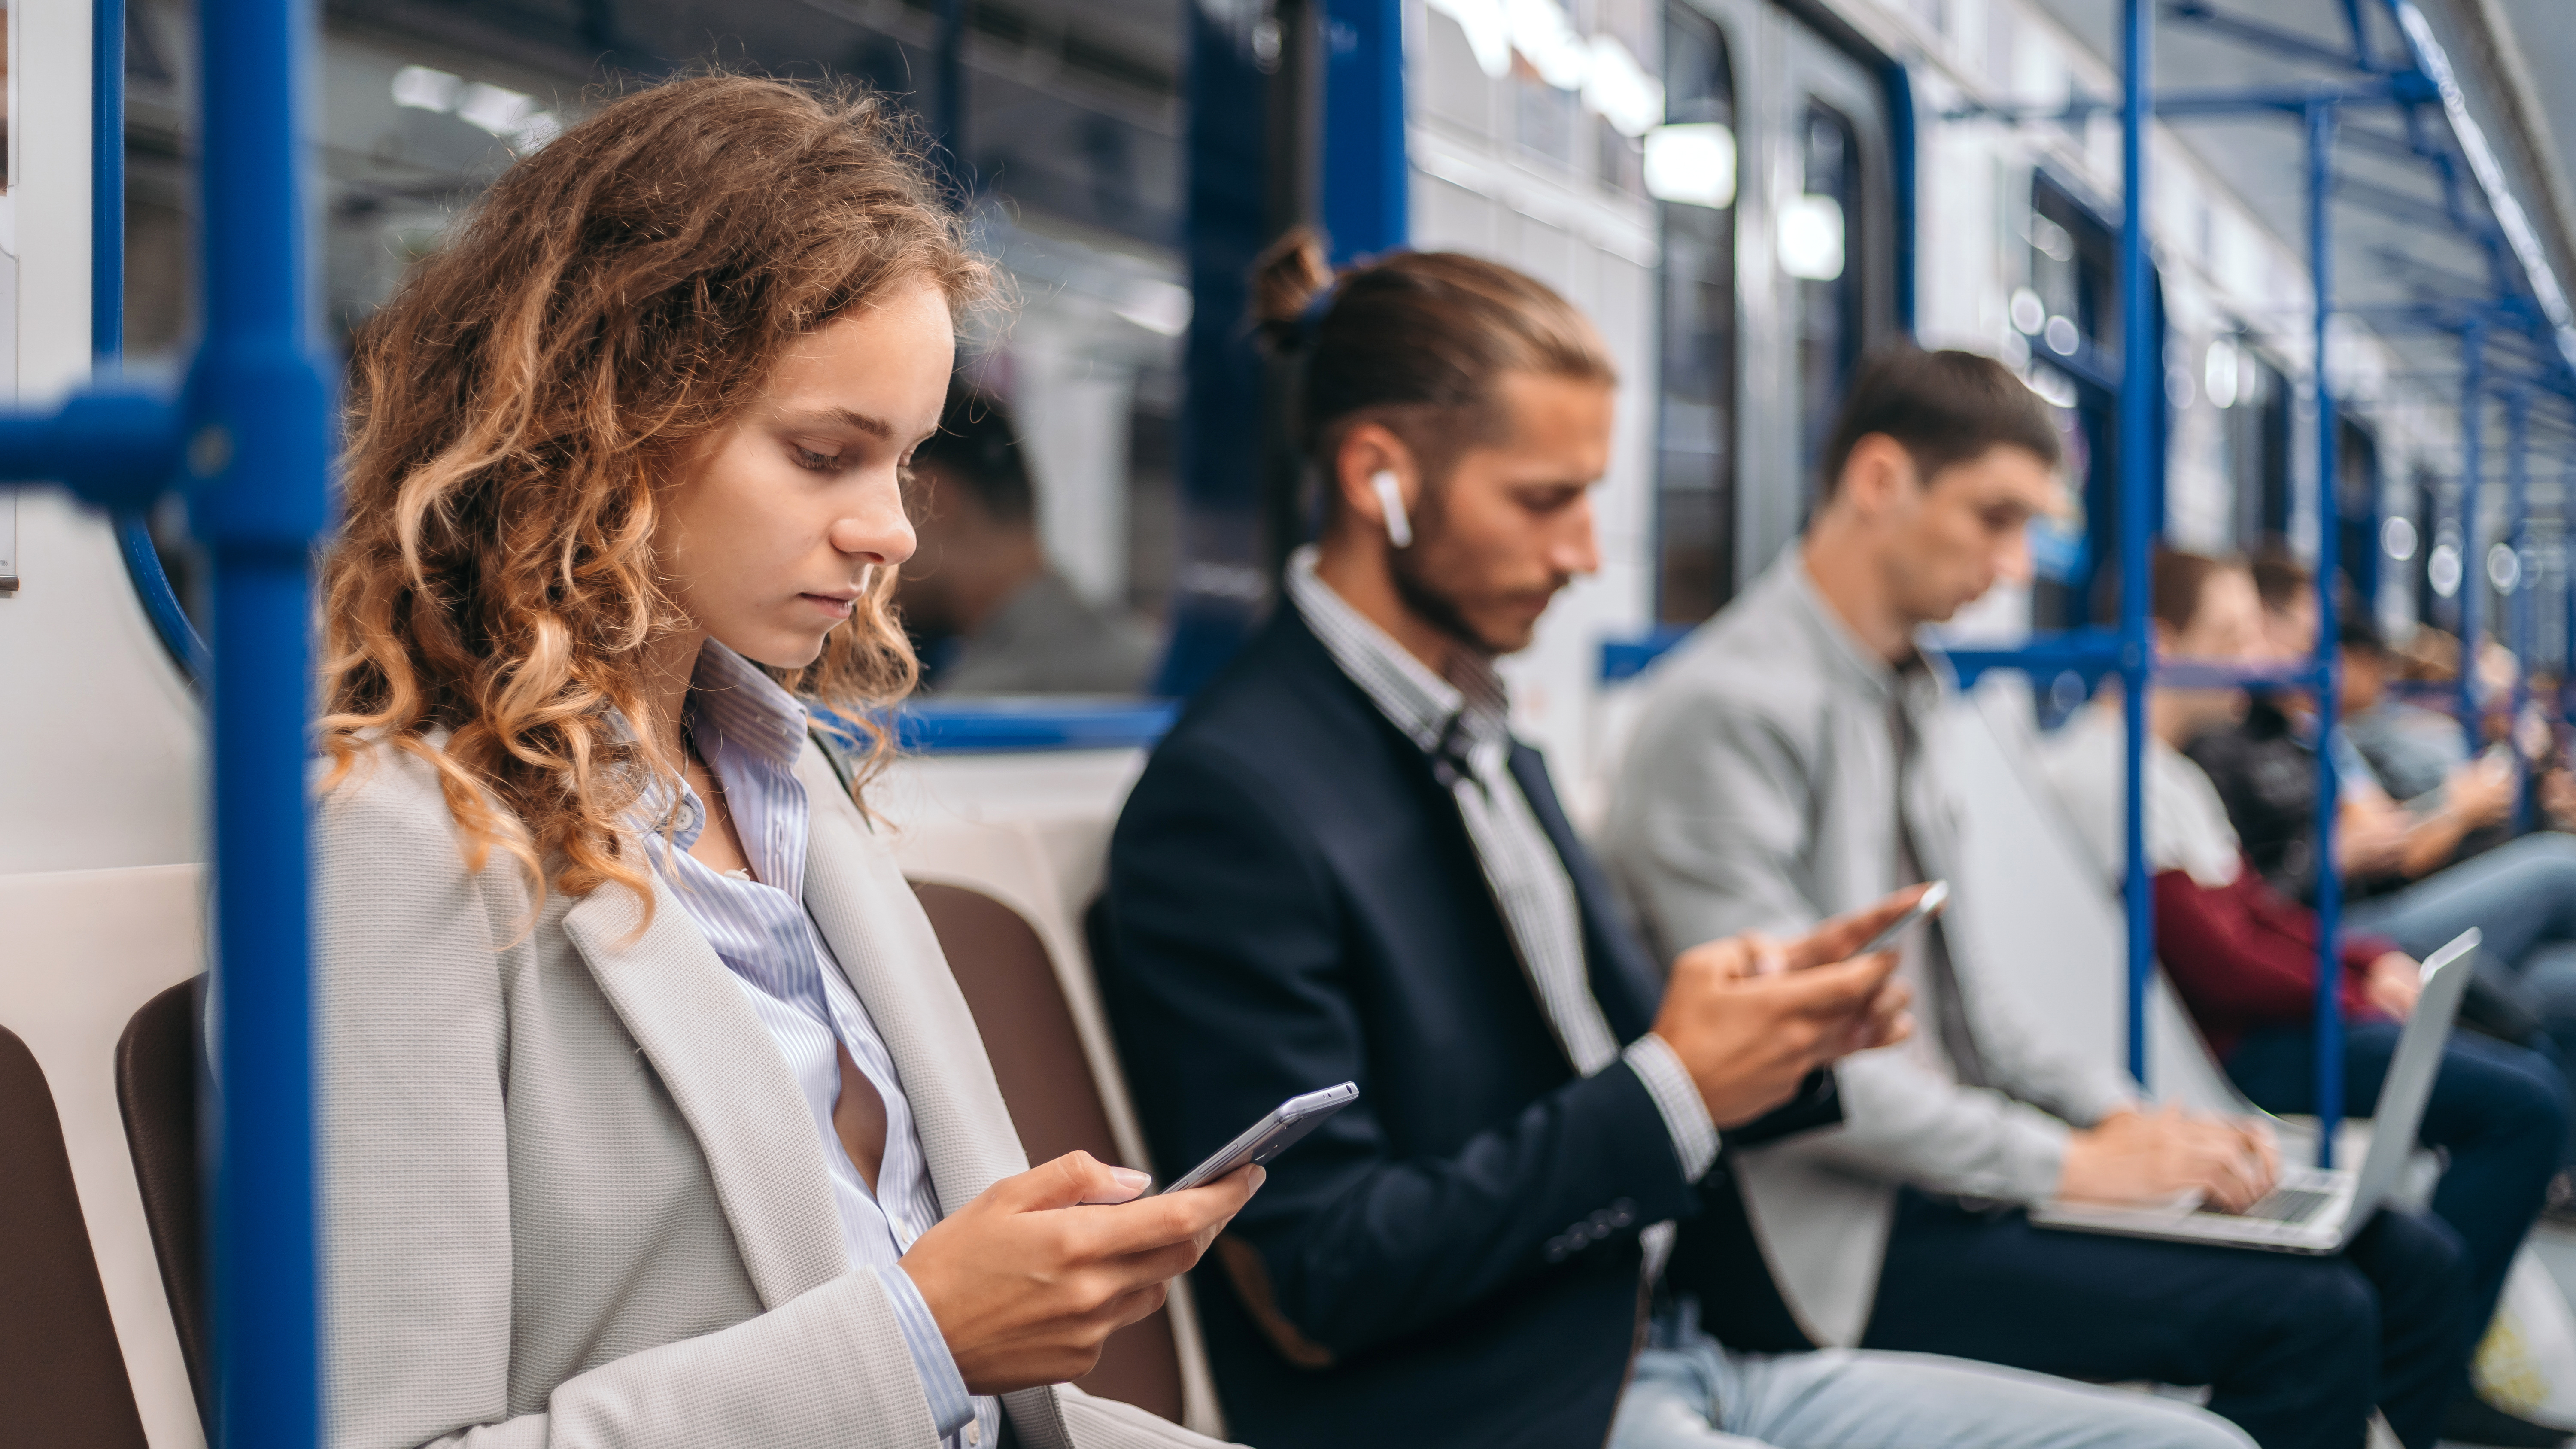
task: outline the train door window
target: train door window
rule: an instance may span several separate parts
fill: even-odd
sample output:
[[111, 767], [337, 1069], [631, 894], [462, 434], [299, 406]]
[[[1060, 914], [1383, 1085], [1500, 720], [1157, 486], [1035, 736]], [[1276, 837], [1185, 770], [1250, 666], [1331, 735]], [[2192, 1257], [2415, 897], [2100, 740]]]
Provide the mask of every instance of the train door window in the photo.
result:
[[1801, 192], [1783, 202], [1775, 244], [1782, 269], [1797, 280], [1797, 342], [1800, 385], [1800, 476], [1816, 487], [1816, 464], [1866, 339], [1862, 267], [1853, 264], [1850, 241], [1866, 221], [1859, 136], [1851, 118], [1819, 100], [1808, 101], [1800, 130]]
[[1741, 430], [1739, 569], [1760, 569], [1798, 530], [1818, 488], [1818, 459], [1854, 368], [1865, 350], [1895, 333], [1895, 154], [1883, 57], [1857, 52], [1852, 36], [1828, 36], [1785, 5], [1764, 4], [1761, 51], [1743, 58], [1737, 76], [1747, 155], [1760, 157], [1760, 170], [1748, 166], [1746, 197], [1759, 208], [1745, 219], [1742, 236], [1760, 238], [1772, 264], [1764, 276], [1740, 276], [1740, 287], [1761, 290], [1760, 306], [1748, 306], [1740, 389], [1747, 402]]
[[1667, 624], [1692, 624], [1713, 614], [1735, 590], [1737, 330], [1736, 262], [1737, 114], [1731, 53], [1721, 26], [1690, 4], [1676, 0], [1668, 6], [1664, 50], [1665, 122], [1646, 138], [1645, 182], [1656, 203], [1661, 242], [1660, 375], [1656, 510], [1659, 620]]
[[2250, 548], [2268, 538], [2286, 537], [2292, 513], [2291, 431], [2293, 394], [2284, 371], [2254, 352], [2241, 346], [2234, 348], [2235, 395], [2227, 416], [2225, 457], [2236, 500], [2236, 535], [2240, 546]]
[[2116, 557], [2120, 476], [2116, 426], [2121, 340], [2114, 230], [2100, 212], [2045, 173], [2034, 176], [2025, 240], [2029, 298], [2026, 321], [2034, 319], [2033, 384], [2058, 407], [2068, 450], [2072, 510], [2067, 517], [2033, 524], [2034, 563], [2033, 616], [2038, 628], [2065, 628], [2093, 621], [2106, 605], [2104, 561]]

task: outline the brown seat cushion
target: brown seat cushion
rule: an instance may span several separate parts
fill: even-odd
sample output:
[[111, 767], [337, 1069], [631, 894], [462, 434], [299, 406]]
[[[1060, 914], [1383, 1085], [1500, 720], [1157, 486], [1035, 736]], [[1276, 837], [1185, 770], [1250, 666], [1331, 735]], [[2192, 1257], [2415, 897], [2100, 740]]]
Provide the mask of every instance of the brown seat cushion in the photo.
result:
[[88, 1449], [146, 1449], [146, 1440], [92, 1250], [52, 1095], [37, 1061], [19, 1036], [0, 1027], [0, 1379], [0, 1440], [31, 1445], [78, 1445]]
[[[1012, 908], [977, 891], [953, 885], [914, 883], [973, 1015], [1024, 1149], [1034, 1164], [1080, 1149], [1107, 1163], [1150, 1168], [1150, 1164], [1124, 1162], [1046, 947], [1032, 926]], [[1167, 1307], [1111, 1336], [1093, 1373], [1076, 1382], [1086, 1392], [1132, 1404], [1177, 1423], [1182, 1416], [1181, 1371]]]
[[205, 978], [200, 976], [159, 993], [136, 1012], [118, 1042], [115, 1066], [120, 1110], [171, 1312], [201, 1417], [210, 1419], [212, 1369], [205, 1288], [203, 1219], [201, 1215], [198, 1083], [203, 1064], [198, 1035]]

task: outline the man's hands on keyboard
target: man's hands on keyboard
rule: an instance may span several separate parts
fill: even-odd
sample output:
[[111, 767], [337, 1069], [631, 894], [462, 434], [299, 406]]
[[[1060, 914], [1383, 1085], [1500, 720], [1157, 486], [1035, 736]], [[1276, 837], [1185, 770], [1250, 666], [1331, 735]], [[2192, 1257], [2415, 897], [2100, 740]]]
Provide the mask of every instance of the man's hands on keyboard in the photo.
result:
[[2220, 1211], [2240, 1214], [2271, 1190], [2279, 1178], [2279, 1152], [2269, 1128], [2259, 1123], [2198, 1116], [2170, 1106], [2150, 1114], [2126, 1108], [2069, 1135], [2057, 1195], [2063, 1199], [2120, 1204], [2145, 1204], [2195, 1194]]

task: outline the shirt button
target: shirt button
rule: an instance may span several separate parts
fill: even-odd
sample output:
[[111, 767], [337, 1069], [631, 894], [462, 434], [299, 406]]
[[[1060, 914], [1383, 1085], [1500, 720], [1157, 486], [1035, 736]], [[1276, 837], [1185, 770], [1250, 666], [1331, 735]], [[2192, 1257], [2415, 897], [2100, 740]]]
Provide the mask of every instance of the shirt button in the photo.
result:
[[970, 1422], [966, 1427], [964, 1433], [964, 1443], [969, 1446], [977, 1445], [980, 1440], [980, 1422]]

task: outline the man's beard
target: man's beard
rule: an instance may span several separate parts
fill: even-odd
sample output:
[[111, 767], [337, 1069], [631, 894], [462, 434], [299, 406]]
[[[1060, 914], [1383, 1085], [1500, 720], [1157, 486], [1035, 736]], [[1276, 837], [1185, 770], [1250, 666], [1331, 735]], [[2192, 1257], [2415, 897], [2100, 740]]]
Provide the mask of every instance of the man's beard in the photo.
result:
[[1397, 594], [1410, 611], [1458, 643], [1489, 657], [1501, 652], [1475, 629], [1454, 597], [1442, 591], [1420, 563], [1441, 540], [1443, 517], [1436, 490], [1426, 489], [1412, 521], [1413, 542], [1408, 548], [1389, 548], [1389, 570]]

